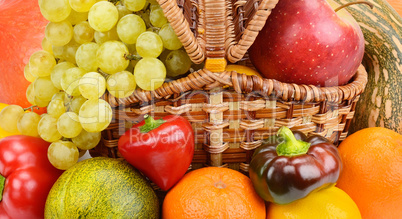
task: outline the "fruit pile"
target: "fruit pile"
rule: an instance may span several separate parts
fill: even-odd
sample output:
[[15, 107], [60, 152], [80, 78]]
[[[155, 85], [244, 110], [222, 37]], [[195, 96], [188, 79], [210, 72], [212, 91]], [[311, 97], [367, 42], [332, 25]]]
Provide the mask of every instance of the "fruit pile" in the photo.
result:
[[34, 112], [24, 112], [23, 108], [17, 105], [11, 105], [4, 108], [0, 113], [1, 127], [7, 132], [18, 132], [24, 135], [37, 136], [51, 143], [48, 153], [49, 160], [56, 168], [65, 170], [75, 164], [80, 156], [97, 145], [101, 138], [101, 131], [108, 127], [112, 119], [112, 110], [109, 104], [100, 98], [106, 91], [118, 98], [130, 96], [137, 86], [144, 90], [155, 90], [163, 84], [167, 77], [175, 77], [185, 74], [190, 70], [192, 63], [186, 52], [182, 49], [182, 45], [163, 13], [159, 5], [155, 0], [123, 1], [115, 4], [108, 1], [85, 1], [73, 0], [69, 1], [59, 0], [55, 1], [39, 0], [40, 13], [49, 21], [45, 29], [45, 37], [42, 42], [43, 50], [37, 51], [32, 54], [24, 70], [24, 76], [31, 84], [27, 87], [26, 96], [29, 102], [33, 105], [47, 108], [47, 113], [40, 116]]
[[[129, 97], [136, 89], [155, 90], [168, 80], [183, 76], [197, 68], [191, 61], [156, 0], [38, 0], [40, 11], [49, 22], [45, 28], [42, 49], [33, 53], [24, 69], [24, 77], [31, 83], [26, 90], [26, 97], [33, 107], [25, 109], [18, 105], [0, 104], [0, 171], [0, 218], [161, 218], [330, 218], [398, 218], [402, 216], [398, 208], [402, 203], [401, 135], [386, 128], [367, 128], [350, 135], [337, 147], [321, 136], [306, 136], [301, 132], [281, 127], [276, 135], [264, 140], [262, 145], [255, 150], [250, 163], [248, 175], [227, 168], [207, 167], [187, 172], [193, 159], [195, 133], [190, 124], [183, 116], [171, 115], [156, 119], [148, 116], [141, 122], [132, 126], [118, 141], [118, 149], [124, 159], [99, 157], [77, 162], [80, 156], [97, 145], [101, 139], [101, 131], [108, 127], [112, 119], [112, 108], [102, 97], [106, 91], [117, 98]], [[352, 25], [343, 25], [345, 30], [336, 29], [318, 33], [317, 41], [306, 40], [317, 26], [307, 20], [289, 19], [288, 25], [282, 25], [280, 19], [288, 15], [287, 9], [320, 20], [310, 14], [317, 5], [300, 1], [281, 0], [272, 15], [273, 28], [265, 28], [250, 50], [250, 58], [259, 72], [244, 66], [228, 65], [226, 70], [253, 75], [264, 76], [294, 83], [322, 85], [337, 85], [347, 83], [361, 61], [364, 49], [363, 37], [352, 17], [346, 15]], [[332, 17], [337, 25], [340, 20], [325, 1], [319, 1], [327, 11], [320, 16]], [[166, 196], [160, 199], [150, 181], [160, 188]], [[310, 28], [299, 32], [300, 28], [292, 28], [300, 21]], [[43, 115], [33, 111], [35, 106], [47, 108]], [[292, 67], [297, 66], [312, 74], [302, 75]], [[332, 54], [342, 54], [330, 65]], [[294, 30], [284, 37], [282, 28]], [[355, 39], [345, 44], [345, 36]], [[348, 57], [350, 66], [342, 65]], [[340, 37], [341, 41], [331, 44], [325, 40], [334, 42]], [[338, 34], [325, 35], [336, 30]], [[266, 55], [273, 55], [267, 62]], [[312, 77], [316, 73], [323, 77]], [[284, 45], [278, 49], [277, 43]]]

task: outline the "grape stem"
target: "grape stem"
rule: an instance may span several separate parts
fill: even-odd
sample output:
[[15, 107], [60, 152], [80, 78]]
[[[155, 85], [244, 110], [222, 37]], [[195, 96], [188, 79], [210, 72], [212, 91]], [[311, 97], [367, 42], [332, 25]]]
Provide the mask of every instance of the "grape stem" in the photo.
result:
[[34, 108], [39, 109], [37, 110], [41, 109], [36, 105], [35, 105], [22, 109], [25, 111], [29, 110], [33, 112]]
[[142, 57], [138, 55], [132, 54], [125, 54], [124, 56], [126, 60], [138, 60], [142, 59]]
[[149, 28], [151, 28], [153, 32], [158, 31], [162, 28], [152, 26]]
[[119, 0], [107, 0], [110, 2], [114, 4], [115, 5], [116, 5], [121, 1]]

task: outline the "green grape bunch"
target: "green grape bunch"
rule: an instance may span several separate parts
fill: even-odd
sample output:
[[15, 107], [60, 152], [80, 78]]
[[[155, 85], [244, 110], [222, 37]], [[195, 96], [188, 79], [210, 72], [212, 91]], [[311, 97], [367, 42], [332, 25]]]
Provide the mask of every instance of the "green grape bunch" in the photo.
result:
[[80, 156], [100, 143], [101, 132], [107, 128], [113, 119], [113, 109], [109, 103], [102, 98], [106, 92], [117, 98], [126, 98], [133, 94], [136, 89], [151, 91], [159, 88], [170, 78], [182, 77], [192, 71], [193, 64], [157, 1], [153, 0], [39, 0], [39, 6], [43, 17], [49, 21], [44, 32], [45, 37], [42, 41], [42, 50], [33, 53], [24, 69], [24, 77], [31, 83], [26, 90], [26, 96], [29, 102], [34, 105], [47, 108], [47, 112], [41, 115], [31, 112], [26, 112], [20, 107], [13, 105], [3, 109], [0, 113], [4, 126], [10, 131], [18, 131], [22, 134], [40, 137], [51, 144], [48, 151], [49, 161], [57, 168], [65, 170], [75, 164]]

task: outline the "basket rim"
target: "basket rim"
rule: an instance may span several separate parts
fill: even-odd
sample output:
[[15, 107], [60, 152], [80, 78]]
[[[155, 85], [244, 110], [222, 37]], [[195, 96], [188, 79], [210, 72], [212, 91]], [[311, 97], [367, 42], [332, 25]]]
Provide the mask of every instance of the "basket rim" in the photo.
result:
[[170, 82], [166, 82], [160, 87], [153, 91], [144, 90], [137, 88], [130, 96], [123, 98], [116, 98], [107, 92], [101, 97], [113, 107], [124, 105], [129, 105], [140, 102], [151, 102], [155, 100], [169, 99], [175, 95], [181, 96], [182, 94], [190, 91], [201, 90], [207, 91], [219, 89], [221, 92], [224, 86], [234, 89], [235, 92], [241, 94], [258, 94], [266, 99], [273, 97], [283, 101], [301, 101], [306, 103], [313, 102], [321, 102], [325, 101], [339, 103], [346, 101], [352, 101], [360, 95], [364, 90], [368, 81], [368, 75], [363, 65], [361, 63], [350, 83], [341, 86], [323, 87], [312, 85], [289, 83], [280, 82], [274, 79], [262, 78], [255, 75], [248, 75], [231, 71], [226, 71], [218, 73], [214, 73], [205, 68], [192, 73], [187, 76]]

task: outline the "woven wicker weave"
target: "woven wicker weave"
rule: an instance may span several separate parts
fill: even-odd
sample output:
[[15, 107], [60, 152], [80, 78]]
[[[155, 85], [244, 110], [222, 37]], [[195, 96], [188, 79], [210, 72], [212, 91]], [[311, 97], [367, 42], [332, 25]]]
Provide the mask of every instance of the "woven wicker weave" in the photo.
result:
[[165, 14], [193, 62], [198, 63], [218, 60], [217, 66], [212, 65], [182, 78], [166, 83], [154, 91], [145, 91], [138, 89], [130, 97], [118, 99], [106, 93], [103, 98], [109, 102], [114, 109], [114, 121], [103, 133], [102, 143], [90, 152], [94, 156], [121, 157], [117, 149], [118, 138], [134, 123], [142, 120], [145, 114], [160, 117], [171, 114], [183, 116], [189, 120], [196, 134], [196, 148], [191, 168], [196, 169], [206, 165], [217, 166], [225, 166], [246, 172], [254, 149], [261, 145], [263, 139], [276, 133], [280, 126], [286, 126], [310, 135], [322, 135], [336, 144], [347, 136], [349, 126], [354, 114], [355, 106], [367, 82], [367, 74], [363, 66], [359, 68], [353, 80], [347, 85], [336, 87], [318, 87], [310, 85], [289, 84], [270, 79], [263, 79], [257, 76], [247, 76], [236, 72], [216, 71], [220, 60], [232, 62], [245, 61], [247, 51], [264, 25], [271, 11], [279, 0], [246, 1], [226, 0], [201, 0], [197, 1], [173, 0], [158, 0]]

